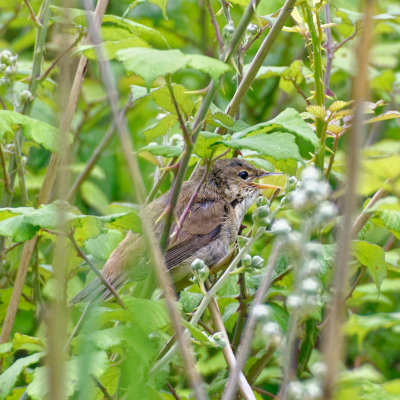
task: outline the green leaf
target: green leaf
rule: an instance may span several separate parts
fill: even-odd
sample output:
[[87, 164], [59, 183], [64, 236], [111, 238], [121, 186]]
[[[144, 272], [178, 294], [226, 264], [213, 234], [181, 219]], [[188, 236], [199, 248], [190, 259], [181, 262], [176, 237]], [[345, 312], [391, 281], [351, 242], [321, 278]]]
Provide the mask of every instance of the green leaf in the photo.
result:
[[391, 70], [385, 70], [387, 71], [383, 71], [380, 75], [376, 77], [371, 80], [371, 88], [378, 90], [383, 90], [389, 92], [392, 90], [395, 79], [396, 79], [393, 71]]
[[279, 87], [287, 93], [291, 93], [295, 91], [297, 86], [299, 86], [305, 79], [305, 75], [308, 75], [309, 73], [308, 69], [304, 65], [303, 61], [299, 60], [295, 60], [290, 66], [286, 68], [281, 75], [281, 78], [279, 83]]
[[187, 67], [196, 69], [210, 75], [213, 79], [217, 81], [222, 75], [231, 70], [230, 66], [223, 62], [217, 59], [201, 55], [194, 54], [196, 55], [185, 55], [187, 62]]
[[182, 154], [183, 148], [184, 147], [177, 146], [159, 145], [153, 144], [151, 145], [145, 146], [141, 148], [138, 152], [143, 152], [145, 151], [157, 156], [162, 156], [168, 158], [176, 157]]
[[179, 50], [161, 50], [142, 48], [132, 48], [119, 50], [116, 55], [119, 60], [123, 63], [126, 70], [135, 74], [143, 78], [148, 86], [157, 78], [161, 76], [166, 76], [185, 68], [194, 68], [209, 74], [213, 79], [217, 79], [224, 73], [230, 70], [229, 66], [221, 61], [209, 57], [198, 55], [185, 55]]
[[128, 212], [97, 217], [97, 216], [75, 214], [72, 207], [60, 202], [44, 205], [37, 209], [30, 207], [4, 208], [0, 210], [0, 235], [12, 237], [14, 241], [23, 241], [31, 239], [40, 229], [57, 229], [61, 219], [71, 228], [75, 228], [75, 239], [79, 241], [83, 241], [100, 234], [102, 228], [107, 222], [112, 227], [121, 227], [129, 229], [135, 232], [141, 232], [141, 223], [136, 211], [132, 211]]
[[149, 142], [160, 136], [165, 135], [171, 127], [175, 125], [177, 121], [177, 116], [173, 114], [167, 114], [166, 116], [161, 119], [156, 123], [150, 127], [144, 130], [143, 132], [146, 138], [147, 142]]
[[169, 324], [169, 316], [166, 309], [164, 301], [160, 300], [151, 300], [145, 299], [135, 298], [129, 297], [131, 298], [124, 298], [124, 301], [129, 311], [131, 311], [136, 322], [144, 332], [150, 333], [158, 329], [163, 328]]
[[202, 344], [207, 345], [215, 346], [215, 343], [211, 342], [210, 339], [207, 334], [206, 334], [199, 328], [195, 326], [184, 320], [183, 321], [183, 325], [188, 329], [192, 336], [195, 340]]
[[80, 193], [82, 198], [84, 202], [102, 214], [104, 213], [107, 207], [109, 202], [107, 197], [100, 187], [93, 182], [88, 180], [83, 182], [80, 188]]
[[361, 345], [366, 335], [371, 332], [381, 329], [390, 329], [396, 326], [400, 326], [400, 313], [376, 313], [372, 315], [358, 315], [352, 314], [344, 326], [345, 333], [350, 336], [353, 335], [357, 336], [358, 341], [360, 345]]
[[[193, 112], [195, 105], [190, 94], [189, 95], [188, 90], [184, 85], [174, 83], [172, 85], [174, 96], [184, 117], [191, 116]], [[161, 88], [153, 90], [151, 97], [158, 105], [168, 112], [176, 115], [176, 110], [172, 100], [171, 95], [169, 90], [167, 86], [162, 86]]]
[[262, 133], [251, 136], [235, 139], [221, 141], [225, 146], [236, 149], [249, 149], [270, 157], [276, 160], [285, 160], [292, 159], [301, 161], [302, 160], [297, 146], [294, 139], [294, 136], [288, 133], [279, 132], [275, 132], [267, 135]]
[[151, 90], [150, 93], [147, 88], [142, 86], [134, 85], [130, 85], [129, 87], [132, 100], [133, 103], [137, 100], [147, 96], [151, 94]]
[[[257, 79], [266, 79], [275, 76], [281, 76], [283, 73], [287, 68], [287, 67], [266, 66], [265, 66], [262, 66], [257, 73], [256, 78]], [[248, 65], [244, 66], [244, 72], [245, 74], [248, 69], [250, 65], [249, 63]]]
[[43, 351], [39, 353], [35, 353], [27, 357], [21, 358], [16, 361], [0, 375], [0, 398], [1, 400], [5, 399], [10, 392], [14, 385], [18, 377], [24, 368], [39, 361], [43, 358], [45, 354]]
[[[133, 38], [126, 39], [115, 41], [106, 41], [101, 44], [103, 48], [105, 53], [105, 58], [108, 60], [115, 59], [117, 51], [128, 48], [137, 47], [149, 47], [148, 43], [138, 37]], [[78, 47], [77, 53], [81, 53], [91, 60], [97, 60], [97, 56], [96, 45], [82, 45]]]
[[356, 240], [358, 241], [353, 241], [353, 251], [354, 255], [361, 264], [367, 266], [370, 274], [376, 285], [378, 290], [379, 290], [382, 283], [383, 279], [386, 275], [386, 267], [384, 251], [381, 247], [365, 241], [360, 241]]
[[200, 293], [197, 293], [186, 290], [185, 290], [180, 293], [179, 299], [179, 303], [181, 303], [183, 308], [184, 313], [189, 313], [193, 311], [198, 305], [204, 296]]
[[97, 259], [101, 260], [104, 262], [106, 261], [112, 252], [122, 240], [125, 236], [119, 231], [114, 229], [110, 229], [105, 232], [94, 238], [91, 238], [86, 241], [84, 245], [87, 252]]
[[315, 133], [307, 123], [303, 120], [298, 112], [291, 108], [287, 108], [276, 117], [269, 121], [252, 126], [245, 130], [244, 131], [235, 133], [231, 138], [235, 138], [247, 136], [253, 134], [265, 132], [269, 132], [273, 130], [277, 130], [290, 133], [295, 135], [311, 143], [312, 145], [317, 146], [319, 142], [318, 138]]
[[[55, 152], [59, 152], [60, 148], [60, 143], [59, 130], [56, 128], [43, 122], [21, 114], [13, 111], [4, 110], [0, 110], [0, 137], [1, 139], [5, 133], [9, 133], [13, 134], [18, 127], [21, 127], [23, 133], [26, 138], [32, 140], [41, 145], [46, 149]], [[72, 144], [72, 136], [69, 132], [64, 134], [67, 136], [65, 140], [67, 144]]]
[[253, 164], [257, 167], [264, 170], [265, 171], [273, 171], [274, 169], [274, 167], [272, 163], [270, 163], [270, 162], [258, 157], [245, 157], [246, 161], [248, 161]]
[[202, 158], [210, 158], [214, 152], [218, 151], [219, 148], [223, 148], [222, 144], [221, 146], [216, 145], [221, 139], [221, 135], [210, 132], [203, 131], [199, 134], [195, 144], [194, 150], [193, 150], [195, 154]]
[[[104, 351], [98, 351], [94, 352], [86, 352], [79, 357], [73, 358], [66, 363], [66, 394], [68, 398], [73, 395], [78, 388], [82, 375], [87, 376], [90, 374], [98, 377], [103, 374], [107, 367], [108, 363], [107, 353]], [[32, 382], [27, 386], [27, 392], [33, 400], [42, 400], [47, 397], [48, 379], [48, 367], [40, 367], [35, 370]], [[85, 371], [82, 371], [82, 366], [85, 366]]]

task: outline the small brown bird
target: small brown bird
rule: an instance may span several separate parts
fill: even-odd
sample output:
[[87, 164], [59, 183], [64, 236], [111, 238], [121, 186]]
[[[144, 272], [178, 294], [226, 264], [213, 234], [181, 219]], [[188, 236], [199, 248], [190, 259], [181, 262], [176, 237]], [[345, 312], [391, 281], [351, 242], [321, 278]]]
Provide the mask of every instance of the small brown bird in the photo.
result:
[[[177, 290], [183, 288], [192, 274], [191, 265], [194, 259], [199, 258], [208, 266], [216, 263], [226, 256], [240, 229], [244, 217], [249, 208], [260, 194], [262, 189], [277, 187], [253, 182], [257, 179], [271, 174], [253, 166], [243, 159], [218, 159], [210, 171], [193, 202], [178, 234], [170, 240], [168, 249], [165, 254], [165, 263], [171, 274]], [[113, 252], [103, 268], [102, 273], [115, 288], [119, 288], [130, 279], [134, 281], [140, 280], [147, 276], [149, 267], [145, 254], [145, 247], [144, 240], [140, 235], [129, 232], [125, 238]], [[142, 217], [150, 219], [154, 227], [156, 238], [160, 237], [163, 227], [163, 221], [160, 217], [168, 205], [170, 192], [167, 192], [146, 206], [142, 211]], [[203, 166], [197, 170], [192, 179], [183, 183], [175, 211], [177, 218], [180, 218], [204, 174], [205, 170]], [[76, 296], [72, 301], [74, 303], [99, 296], [106, 297], [110, 294], [97, 278], [92, 283]], [[176, 222], [171, 226], [171, 232], [176, 231]]]

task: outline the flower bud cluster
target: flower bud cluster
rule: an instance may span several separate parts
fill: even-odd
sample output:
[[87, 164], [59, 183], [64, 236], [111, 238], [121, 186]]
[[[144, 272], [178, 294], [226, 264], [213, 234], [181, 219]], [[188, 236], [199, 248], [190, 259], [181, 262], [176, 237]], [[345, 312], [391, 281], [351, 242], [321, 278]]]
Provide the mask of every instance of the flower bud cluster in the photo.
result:
[[223, 336], [222, 332], [216, 332], [211, 336], [209, 337], [210, 341], [215, 345], [215, 347], [222, 349], [226, 347], [227, 343], [224, 337]]
[[290, 202], [293, 208], [299, 211], [303, 211], [315, 207], [328, 198], [330, 194], [330, 187], [328, 183], [324, 181], [321, 172], [313, 166], [306, 167], [301, 175], [301, 180], [296, 183], [293, 179], [293, 185], [296, 184], [296, 189], [291, 192], [290, 197]]
[[300, 265], [297, 274], [297, 283], [295, 291], [287, 299], [287, 307], [289, 311], [298, 313], [301, 318], [311, 314], [321, 306], [321, 293], [322, 289], [320, 281], [317, 277], [321, 267], [320, 264], [316, 258], [317, 256], [315, 247], [316, 245], [308, 242], [304, 249], [305, 255], [304, 260]]
[[283, 337], [283, 333], [278, 323], [272, 320], [272, 313], [270, 307], [263, 305], [258, 305], [254, 310], [255, 317], [257, 321], [261, 324], [261, 332], [263, 339], [268, 346], [278, 347], [282, 341]]
[[197, 283], [203, 282], [207, 279], [209, 274], [209, 270], [203, 260], [196, 258], [196, 260], [195, 258], [191, 264], [192, 271], [193, 269], [194, 276], [191, 278], [192, 282]]
[[256, 203], [256, 207], [254, 211], [253, 210], [252, 218], [255, 225], [269, 227], [271, 223], [270, 215], [271, 213], [269, 201], [264, 196], [260, 196], [257, 200]]
[[263, 268], [265, 262], [263, 258], [257, 255], [253, 256], [253, 258], [250, 254], [246, 254], [242, 259], [242, 266], [248, 271], [250, 271], [259, 270]]
[[298, 381], [294, 381], [289, 384], [288, 391], [288, 398], [292, 400], [322, 400], [323, 396], [322, 385], [322, 381], [326, 375], [326, 365], [322, 362], [316, 362], [310, 367], [313, 378], [302, 382]]
[[320, 383], [314, 380], [307, 380], [309, 381], [302, 382], [296, 381], [292, 381], [288, 386], [288, 399], [293, 400], [321, 400], [323, 395], [322, 389]]
[[4, 74], [5, 77], [7, 77], [15, 74], [17, 70], [16, 67], [17, 55], [13, 55], [10, 50], [3, 50], [0, 54], [0, 72]]
[[222, 37], [225, 44], [226, 42], [226, 44], [230, 42], [234, 34], [235, 30], [233, 23], [229, 23], [225, 25], [222, 30]]

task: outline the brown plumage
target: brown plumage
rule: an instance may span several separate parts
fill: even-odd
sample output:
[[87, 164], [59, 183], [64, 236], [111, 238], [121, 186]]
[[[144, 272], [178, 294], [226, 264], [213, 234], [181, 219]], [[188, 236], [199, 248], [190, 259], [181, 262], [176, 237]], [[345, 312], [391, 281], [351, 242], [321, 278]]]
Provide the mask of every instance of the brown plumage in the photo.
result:
[[[253, 166], [244, 159], [219, 159], [211, 169], [205, 181], [195, 199], [177, 237], [170, 240], [165, 256], [165, 262], [172, 275], [173, 280], [178, 289], [184, 287], [192, 273], [191, 264], [195, 258], [200, 258], [209, 266], [221, 260], [228, 252], [237, 235], [244, 217], [248, 209], [260, 193], [260, 190], [270, 186], [257, 184], [253, 180], [270, 174]], [[139, 235], [129, 232], [125, 238], [113, 252], [103, 268], [102, 273], [115, 287], [120, 287], [127, 279], [136, 280], [143, 279], [147, 274], [148, 264], [146, 260], [144, 239]], [[160, 237], [163, 226], [163, 219], [159, 217], [168, 205], [170, 192], [167, 192], [146, 206], [142, 211], [142, 216], [150, 219], [154, 227], [156, 238]], [[191, 180], [183, 183], [175, 211], [177, 218], [181, 216], [204, 174], [204, 168], [200, 168]], [[100, 282], [95, 280], [73, 299], [75, 303], [89, 297], [94, 297], [107, 292]], [[176, 229], [176, 222], [171, 226], [171, 234]]]

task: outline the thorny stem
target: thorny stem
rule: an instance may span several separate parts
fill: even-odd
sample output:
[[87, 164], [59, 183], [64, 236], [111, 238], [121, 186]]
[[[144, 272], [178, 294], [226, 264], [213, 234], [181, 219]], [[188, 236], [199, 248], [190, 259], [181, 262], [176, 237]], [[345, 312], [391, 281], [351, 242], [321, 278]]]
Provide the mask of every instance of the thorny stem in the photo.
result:
[[[312, 64], [315, 86], [315, 98], [317, 106], [324, 107], [325, 101], [323, 79], [323, 69], [321, 53], [321, 42], [322, 40], [316, 29], [313, 19], [313, 14], [309, 7], [302, 6], [305, 14], [305, 18], [309, 29], [313, 51], [314, 58], [309, 60]], [[323, 173], [324, 167], [325, 145], [325, 138], [326, 132], [324, 132], [324, 121], [317, 119], [316, 122], [316, 133], [321, 142], [317, 154], [316, 165]], [[316, 15], [317, 20], [319, 21], [319, 16], [317, 12]]]
[[[325, 94], [329, 96], [334, 95], [330, 88], [330, 80], [333, 58], [334, 60], [334, 49], [331, 29], [329, 26], [325, 31], [327, 40], [324, 46], [327, 53], [327, 57], [325, 69], [324, 82]], [[328, 2], [324, 7], [325, 17], [325, 24], [330, 24], [330, 6]]]
[[344, 202], [343, 225], [338, 240], [338, 249], [334, 280], [334, 296], [332, 300], [332, 316], [328, 322], [328, 326], [323, 339], [323, 349], [324, 359], [327, 369], [323, 385], [323, 399], [329, 400], [333, 398], [338, 369], [343, 350], [343, 338], [342, 325], [344, 318], [344, 303], [348, 264], [350, 259], [350, 248], [353, 231], [352, 226], [353, 216], [357, 202], [356, 190], [360, 163], [360, 152], [363, 141], [364, 127], [364, 103], [367, 97], [368, 89], [368, 63], [372, 37], [374, 0], [365, 0], [365, 25], [357, 49], [357, 74], [353, 82], [353, 93], [355, 102], [352, 129], [348, 137], [349, 141], [347, 145], [347, 178]]

